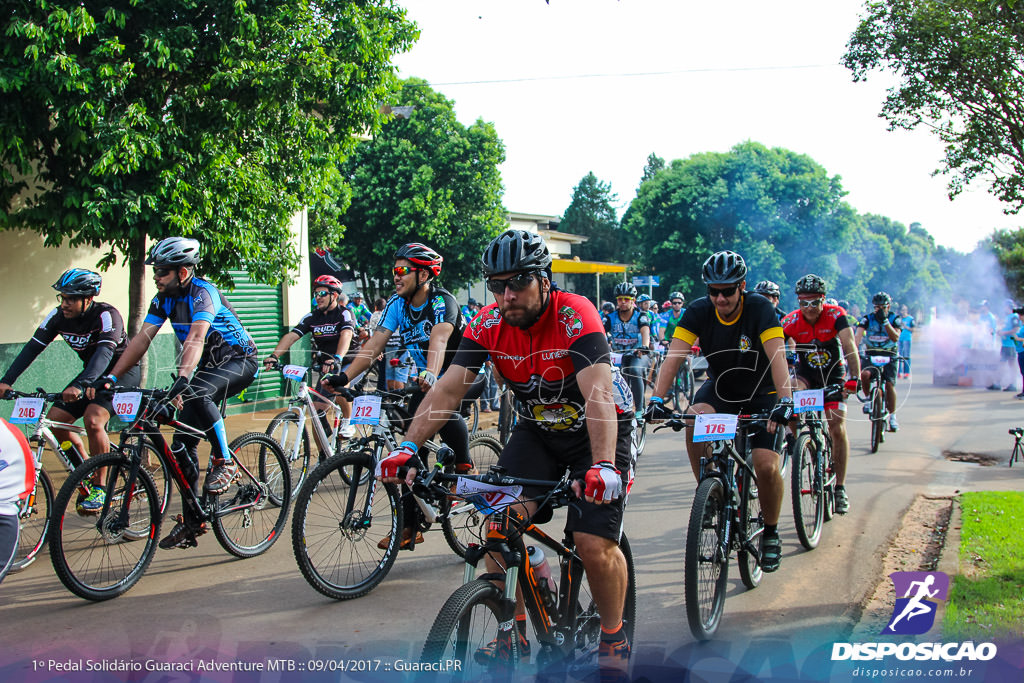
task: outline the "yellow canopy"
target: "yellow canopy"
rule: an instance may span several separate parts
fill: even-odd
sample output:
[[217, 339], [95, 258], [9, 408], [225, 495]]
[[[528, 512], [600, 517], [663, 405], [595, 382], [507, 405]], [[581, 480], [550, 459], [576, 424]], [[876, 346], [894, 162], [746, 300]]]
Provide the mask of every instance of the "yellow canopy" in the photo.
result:
[[629, 264], [623, 264], [602, 262], [562, 259], [554, 258], [552, 264], [552, 271], [555, 273], [588, 273], [592, 274], [609, 273], [625, 273]]

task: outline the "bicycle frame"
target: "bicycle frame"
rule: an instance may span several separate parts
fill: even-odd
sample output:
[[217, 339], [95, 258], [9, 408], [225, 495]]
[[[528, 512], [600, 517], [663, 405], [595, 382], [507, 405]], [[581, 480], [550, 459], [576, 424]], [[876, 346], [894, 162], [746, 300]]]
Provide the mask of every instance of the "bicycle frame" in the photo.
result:
[[[314, 401], [319, 400], [326, 404], [335, 411], [335, 416], [332, 433], [328, 435], [319, 419], [311, 420], [313, 428], [314, 440], [326, 457], [330, 457], [336, 454], [337, 439], [340, 422], [341, 408], [335, 401], [310, 387], [304, 377], [300, 383], [296, 396], [289, 401], [291, 410], [299, 415], [299, 433], [304, 428], [309, 415], [317, 415], [318, 410]], [[296, 439], [291, 452], [284, 454], [290, 459], [295, 459], [301, 446], [301, 439]]]

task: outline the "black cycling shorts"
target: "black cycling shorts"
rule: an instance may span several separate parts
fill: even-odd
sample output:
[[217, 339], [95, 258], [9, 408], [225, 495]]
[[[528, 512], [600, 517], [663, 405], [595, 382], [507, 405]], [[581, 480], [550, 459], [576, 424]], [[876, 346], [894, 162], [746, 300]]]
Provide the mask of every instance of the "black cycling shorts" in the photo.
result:
[[[693, 404], [705, 403], [712, 406], [714, 412], [726, 414], [749, 414], [768, 412], [775, 406], [777, 399], [775, 393], [751, 397], [750, 399], [740, 402], [726, 400], [719, 396], [714, 387], [714, 382], [706, 381], [697, 391], [694, 397]], [[776, 435], [770, 434], [765, 430], [759, 430], [750, 437], [752, 448], [761, 448], [776, 451]]]
[[[61, 400], [54, 402], [53, 407], [64, 411], [71, 415], [74, 420], [82, 418], [89, 404], [95, 404], [107, 411], [110, 416], [115, 416], [115, 411], [112, 403], [113, 395], [105, 393], [98, 393], [95, 399], [90, 401], [83, 396], [77, 401], [69, 404]], [[138, 387], [141, 383], [141, 368], [138, 364], [126, 371], [118, 380], [117, 384], [126, 387]]]
[[[589, 437], [585, 428], [569, 435], [555, 435], [531, 426], [525, 421], [520, 421], [512, 433], [499, 458], [499, 463], [511, 476], [556, 481], [568, 470], [573, 478], [582, 479], [593, 464]], [[623, 517], [628, 491], [633, 479], [635, 468], [635, 456], [632, 452], [633, 417], [619, 416], [615, 452], [615, 465], [621, 474], [624, 495], [616, 501], [605, 504], [589, 503], [582, 499], [575, 500], [568, 507], [566, 531], [587, 533], [618, 542], [622, 532]], [[543, 489], [524, 489], [524, 496], [533, 497], [544, 494]]]
[[[874, 352], [869, 350], [866, 355], [861, 357], [861, 366], [863, 370], [874, 368], [871, 372], [873, 374], [877, 371], [881, 371], [883, 380], [888, 383], [895, 383], [896, 379], [897, 361], [891, 354]], [[875, 366], [871, 361], [872, 356], [880, 357], [883, 356], [890, 358], [889, 362], [883, 366]]]

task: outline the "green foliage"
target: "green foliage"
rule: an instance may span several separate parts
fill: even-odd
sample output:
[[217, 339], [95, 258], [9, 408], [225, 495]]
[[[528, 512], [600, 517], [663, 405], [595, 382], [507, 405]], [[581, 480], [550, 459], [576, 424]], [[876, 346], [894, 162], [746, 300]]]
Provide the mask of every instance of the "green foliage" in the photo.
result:
[[990, 244], [1002, 271], [1010, 296], [1019, 301], [1024, 301], [1024, 228], [1011, 231], [1006, 229], [994, 232], [990, 238]]
[[944, 163], [939, 171], [952, 176], [948, 188], [952, 198], [978, 176], [989, 178], [990, 192], [1009, 205], [1007, 211], [1013, 213], [1024, 207], [1024, 45], [1024, 11], [1014, 2], [996, 2], [973, 0], [875, 0], [866, 4], [866, 14], [850, 39], [843, 63], [851, 70], [855, 81], [865, 80], [873, 71], [887, 71], [897, 75], [900, 83], [890, 90], [880, 114], [889, 121], [890, 128], [913, 129], [923, 124], [932, 130], [946, 146]]
[[[404, 243], [425, 242], [446, 258], [441, 278], [450, 288], [480, 279], [480, 256], [488, 241], [508, 224], [501, 201], [503, 188], [498, 167], [504, 160], [504, 146], [491, 123], [480, 120], [467, 127], [456, 120], [453, 103], [418, 79], [408, 79], [389, 98], [391, 106], [413, 107], [408, 117], [395, 116], [385, 123], [374, 138], [362, 142], [340, 168], [352, 187], [351, 204], [342, 217], [347, 227], [344, 240], [333, 247], [330, 241], [323, 242], [352, 266], [387, 288], [395, 250]], [[316, 222], [325, 222], [321, 215]]]
[[[291, 0], [273, 3], [248, 3], [231, 0], [113, 0], [102, 5], [66, 0], [23, 0], [7, 3], [0, 46], [0, 206], [0, 228], [29, 228], [43, 233], [47, 245], [71, 244], [110, 248], [101, 267], [138, 252], [141, 240], [177, 234], [197, 236], [203, 243], [203, 272], [222, 283], [229, 268], [246, 268], [257, 281], [278, 282], [297, 264], [297, 254], [289, 243], [289, 219], [305, 206], [335, 212], [349, 197], [339, 165], [356, 144], [352, 134], [377, 127], [379, 104], [395, 86], [390, 57], [410, 46], [417, 32], [391, 0]], [[334, 224], [328, 236], [337, 240], [342, 230]]]

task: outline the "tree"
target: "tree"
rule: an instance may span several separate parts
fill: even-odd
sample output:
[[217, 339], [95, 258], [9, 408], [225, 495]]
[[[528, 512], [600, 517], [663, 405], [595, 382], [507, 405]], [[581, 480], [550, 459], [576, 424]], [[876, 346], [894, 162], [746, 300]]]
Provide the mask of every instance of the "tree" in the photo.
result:
[[641, 183], [650, 179], [666, 167], [665, 160], [652, 152], [652, 153], [648, 155], [642, 174]]
[[347, 189], [337, 166], [356, 144], [353, 134], [377, 127], [380, 103], [395, 85], [391, 56], [407, 48], [418, 34], [401, 9], [388, 0], [289, 0], [273, 3], [246, 3], [223, 0], [113, 0], [102, 5], [69, 0], [33, 1], [7, 2], [0, 50], [0, 186], [0, 228], [27, 228], [43, 233], [47, 245], [108, 247], [101, 268], [123, 258], [132, 264], [131, 319], [136, 327], [140, 319], [145, 240], [177, 234], [197, 236], [203, 241], [203, 273], [224, 284], [228, 268], [246, 268], [257, 281], [279, 282], [298, 261], [287, 232], [290, 218], [302, 208], [343, 206]]
[[945, 160], [938, 172], [950, 175], [949, 194], [952, 199], [978, 176], [989, 177], [990, 192], [1009, 205], [1006, 213], [1017, 213], [1024, 204], [1024, 11], [1017, 3], [983, 2], [977, 0], [876, 0], [867, 4], [867, 12], [848, 43], [844, 63], [853, 73], [854, 81], [865, 80], [872, 71], [887, 71], [899, 76], [900, 84], [890, 89], [881, 112], [892, 128], [913, 129], [923, 124], [932, 129], [945, 145]]
[[347, 228], [344, 240], [330, 249], [370, 279], [363, 284], [373, 293], [376, 289], [370, 282], [390, 283], [395, 249], [407, 242], [425, 242], [444, 256], [443, 282], [461, 284], [477, 281], [481, 273], [480, 256], [486, 244], [508, 224], [501, 201], [503, 188], [498, 167], [504, 160], [504, 147], [492, 124], [479, 120], [467, 127], [457, 121], [453, 103], [427, 86], [422, 79], [408, 79], [389, 98], [390, 104], [409, 115], [393, 116], [372, 139], [362, 142], [340, 169], [352, 186], [352, 201], [343, 217]]
[[[574, 188], [572, 201], [565, 211], [559, 226], [560, 231], [588, 237], [587, 242], [572, 245], [573, 255], [585, 260], [612, 262], [622, 262], [626, 257], [626, 246], [620, 229], [615, 207], [617, 196], [611, 189], [611, 184], [598, 179], [591, 171]], [[570, 288], [578, 292], [593, 292], [592, 275], [582, 276], [572, 276]], [[610, 277], [601, 279], [602, 289], [601, 298], [611, 299], [611, 293], [618, 279]]]
[[1024, 301], [1024, 229], [1011, 230], [996, 230], [988, 240], [990, 246], [996, 257], [1010, 295], [1018, 302]]
[[623, 229], [641, 249], [640, 262], [661, 276], [663, 293], [677, 288], [691, 297], [704, 294], [700, 276], [702, 262], [713, 252], [724, 249], [735, 249], [745, 257], [750, 274], [748, 285], [765, 278], [779, 282], [786, 297], [789, 284], [805, 272], [815, 272], [834, 282], [839, 273], [838, 256], [851, 245], [856, 213], [842, 201], [843, 191], [838, 176], [829, 177], [823, 168], [808, 157], [786, 150], [746, 141], [726, 153], [704, 153], [671, 162], [668, 167], [640, 185], [636, 196], [623, 218]]

